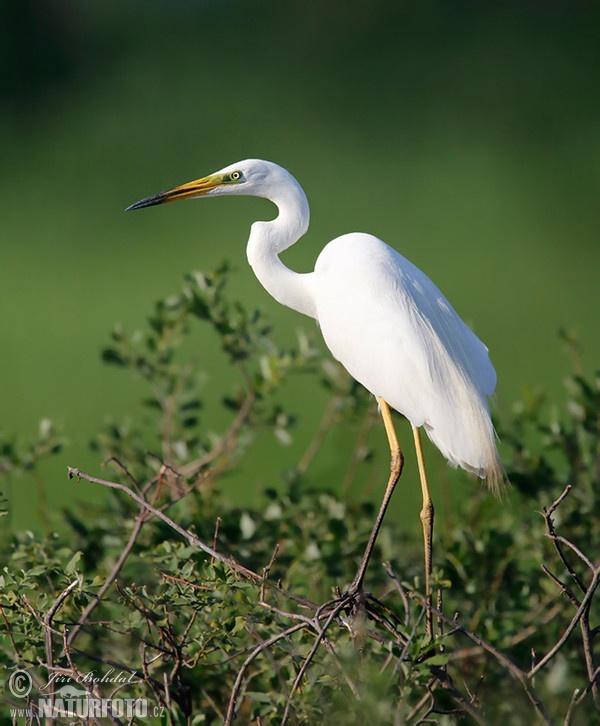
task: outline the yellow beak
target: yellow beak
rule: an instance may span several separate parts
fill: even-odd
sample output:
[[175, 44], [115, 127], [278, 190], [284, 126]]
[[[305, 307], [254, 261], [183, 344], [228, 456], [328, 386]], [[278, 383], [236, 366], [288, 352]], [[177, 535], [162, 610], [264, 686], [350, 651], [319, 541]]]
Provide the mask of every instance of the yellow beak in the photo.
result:
[[224, 182], [222, 175], [213, 175], [189, 182], [171, 189], [143, 199], [129, 206], [126, 211], [143, 208], [173, 201], [201, 196], [222, 185]]

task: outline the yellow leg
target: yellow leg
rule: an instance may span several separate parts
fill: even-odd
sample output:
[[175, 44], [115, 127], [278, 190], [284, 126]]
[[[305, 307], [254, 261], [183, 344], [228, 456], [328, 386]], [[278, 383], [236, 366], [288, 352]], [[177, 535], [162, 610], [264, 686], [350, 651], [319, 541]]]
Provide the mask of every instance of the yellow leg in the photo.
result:
[[434, 513], [434, 508], [429, 489], [427, 479], [419, 428], [412, 426], [415, 445], [420, 481], [421, 483], [423, 504], [420, 516], [422, 523], [424, 543], [425, 578], [425, 590], [427, 607], [426, 616], [426, 631], [429, 637], [433, 638], [433, 631], [432, 614], [430, 609], [432, 604], [431, 584], [432, 562], [432, 548]]
[[346, 594], [352, 596], [361, 590], [366, 570], [389, 503], [396, 485], [401, 475], [404, 461], [393, 423], [390, 409], [386, 401], [381, 398], [377, 398], [391, 453], [390, 474], [382, 502], [358, 571]]

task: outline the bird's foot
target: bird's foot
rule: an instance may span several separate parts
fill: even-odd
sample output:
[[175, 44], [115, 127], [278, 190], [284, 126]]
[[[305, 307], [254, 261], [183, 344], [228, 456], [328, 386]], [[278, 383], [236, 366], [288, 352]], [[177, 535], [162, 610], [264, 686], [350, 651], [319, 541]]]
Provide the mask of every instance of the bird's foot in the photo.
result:
[[354, 599], [358, 594], [363, 592], [362, 582], [362, 578], [356, 577], [344, 592], [341, 596], [341, 599]]
[[365, 603], [369, 596], [369, 593], [365, 592], [362, 585], [362, 578], [356, 578], [340, 596], [340, 600], [344, 602], [344, 610], [350, 615], [354, 615], [363, 608]]

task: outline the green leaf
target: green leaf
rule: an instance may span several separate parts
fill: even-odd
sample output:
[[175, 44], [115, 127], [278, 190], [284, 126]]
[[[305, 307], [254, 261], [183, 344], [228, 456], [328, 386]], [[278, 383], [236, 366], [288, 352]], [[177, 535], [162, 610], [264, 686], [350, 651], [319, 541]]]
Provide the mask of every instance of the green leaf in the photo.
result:
[[65, 573], [68, 575], [73, 575], [76, 571], [76, 567], [83, 554], [82, 551], [77, 551], [72, 557], [68, 563], [65, 568]]

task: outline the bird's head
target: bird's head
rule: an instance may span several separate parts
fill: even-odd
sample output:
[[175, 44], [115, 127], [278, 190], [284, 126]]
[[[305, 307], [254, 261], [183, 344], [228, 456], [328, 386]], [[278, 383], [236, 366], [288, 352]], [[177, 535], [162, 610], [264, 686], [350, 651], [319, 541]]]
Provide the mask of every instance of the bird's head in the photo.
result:
[[273, 200], [277, 193], [282, 187], [289, 186], [290, 182], [298, 186], [292, 176], [283, 168], [271, 162], [254, 159], [248, 159], [228, 166], [212, 174], [159, 193], [141, 200], [128, 207], [127, 211], [156, 205], [177, 200], [222, 195], [240, 195], [264, 197]]

